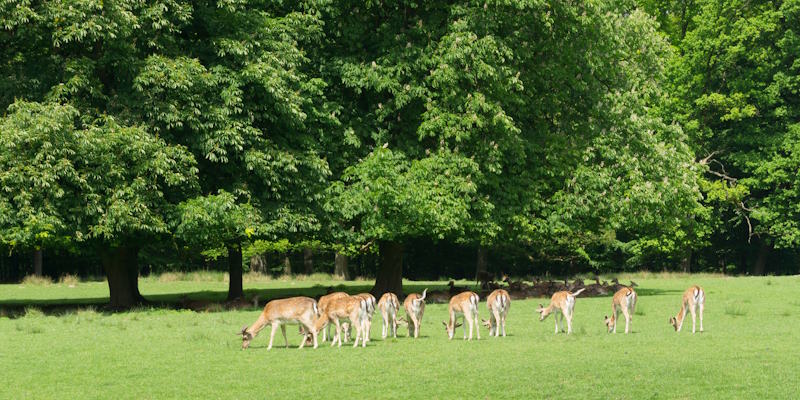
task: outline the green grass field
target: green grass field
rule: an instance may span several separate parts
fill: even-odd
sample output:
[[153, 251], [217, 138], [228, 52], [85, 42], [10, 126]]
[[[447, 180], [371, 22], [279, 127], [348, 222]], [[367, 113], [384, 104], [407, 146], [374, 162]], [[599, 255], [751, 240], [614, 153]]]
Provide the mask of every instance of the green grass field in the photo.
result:
[[[480, 341], [462, 342], [460, 327], [453, 341], [448, 340], [441, 322], [446, 318], [446, 304], [427, 305], [419, 340], [405, 338], [380, 340], [380, 316], [376, 314], [368, 348], [331, 348], [325, 343], [318, 349], [295, 349], [300, 340], [295, 327], [288, 329], [291, 348], [278, 347], [266, 352], [269, 327], [258, 336], [247, 351], [240, 350], [241, 340], [236, 331], [257, 319], [260, 309], [200, 313], [158, 307], [108, 315], [87, 307], [51, 311], [47, 304], [103, 303], [108, 290], [103, 282], [83, 282], [73, 285], [0, 285], [0, 307], [5, 307], [0, 320], [0, 363], [4, 384], [0, 386], [0, 399], [82, 398], [298, 398], [420, 398], [620, 398], [633, 399], [656, 398], [796, 398], [800, 386], [797, 331], [800, 325], [800, 277], [733, 278], [716, 276], [677, 276], [637, 275], [639, 300], [631, 334], [607, 334], [601, 318], [610, 312], [610, 298], [578, 298], [574, 318], [574, 335], [554, 334], [553, 317], [539, 323], [533, 309], [545, 298], [513, 302], [509, 313], [506, 338], [489, 338], [485, 327]], [[143, 278], [140, 289], [146, 297], [163, 301], [176, 300], [182, 293], [191, 293], [191, 298], [224, 298], [225, 282], [181, 281], [167, 282]], [[692, 335], [690, 318], [682, 333], [674, 332], [667, 319], [678, 311], [682, 291], [693, 282], [706, 289], [705, 333]], [[327, 285], [342, 283], [307, 280], [246, 283], [248, 291], [274, 297], [291, 293], [321, 293]], [[444, 283], [406, 282], [406, 290], [415, 290]], [[348, 282], [354, 291], [369, 288], [369, 282]], [[489, 316], [482, 301], [481, 317]], [[278, 332], [276, 344], [284, 344]]]

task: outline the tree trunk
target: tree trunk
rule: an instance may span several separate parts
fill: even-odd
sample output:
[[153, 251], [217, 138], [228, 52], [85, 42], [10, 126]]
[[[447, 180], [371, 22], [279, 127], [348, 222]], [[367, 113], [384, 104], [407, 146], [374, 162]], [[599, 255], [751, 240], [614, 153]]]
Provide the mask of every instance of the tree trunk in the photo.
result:
[[754, 265], [752, 273], [754, 275], [765, 275], [766, 266], [771, 248], [767, 243], [761, 242], [759, 246], [756, 260]]
[[229, 289], [227, 299], [232, 300], [243, 297], [243, 279], [242, 262], [243, 260], [241, 244], [237, 243], [227, 245], [228, 257], [229, 281]]
[[402, 243], [389, 241], [383, 241], [379, 243], [380, 263], [377, 274], [375, 284], [370, 292], [378, 298], [388, 291], [402, 297], [402, 263], [404, 247]]
[[43, 259], [42, 250], [38, 249], [34, 251], [33, 256], [34, 275], [38, 276], [42, 276], [43, 274], [42, 263], [43, 265]]
[[480, 281], [481, 278], [487, 275], [487, 255], [488, 251], [485, 246], [479, 246], [477, 250], [476, 267], [476, 273], [475, 277], [476, 281]]
[[101, 256], [103, 265], [107, 278], [110, 299], [109, 306], [113, 308], [128, 308], [145, 302], [138, 289], [138, 248], [123, 246], [110, 248], [104, 251]]
[[287, 276], [292, 274], [292, 270], [290, 258], [288, 253], [287, 252], [284, 256], [283, 262], [284, 266], [284, 275], [288, 275]]
[[343, 254], [337, 252], [335, 255], [335, 266], [334, 275], [339, 278], [347, 280], [351, 279], [349, 274], [348, 263], [349, 261], [347, 256]]
[[314, 272], [313, 263], [313, 250], [310, 248], [305, 248], [303, 252], [304, 267], [305, 273], [305, 274], [309, 275], [313, 273]]
[[684, 257], [681, 261], [681, 267], [683, 272], [685, 273], [689, 273], [691, 272], [691, 268], [693, 252], [691, 249], [687, 249]]

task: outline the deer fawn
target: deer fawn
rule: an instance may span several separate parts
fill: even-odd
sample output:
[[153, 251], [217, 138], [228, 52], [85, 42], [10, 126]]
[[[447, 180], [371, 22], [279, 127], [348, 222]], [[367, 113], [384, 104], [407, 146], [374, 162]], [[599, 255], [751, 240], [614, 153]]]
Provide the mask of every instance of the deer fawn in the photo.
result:
[[[477, 339], [480, 340], [480, 334], [478, 312], [478, 306], [479, 298], [477, 294], [473, 292], [468, 291], [459, 294], [452, 297], [449, 304], [449, 322], [442, 321], [446, 329], [449, 339], [453, 339], [455, 329], [462, 324], [456, 324], [457, 316], [462, 315], [464, 320], [469, 326], [469, 340], [472, 340], [473, 334], [473, 326], [477, 333]], [[464, 339], [467, 340], [466, 327], [464, 330]]]
[[693, 285], [684, 292], [680, 311], [675, 317], [671, 317], [669, 321], [676, 331], [680, 332], [688, 309], [691, 314], [693, 326], [692, 333], [695, 333], [696, 319], [696, 312], [699, 308], [700, 326], [700, 332], [703, 332], [703, 317], [705, 294], [703, 289], [699, 286]]
[[566, 318], [567, 322], [567, 334], [572, 333], [572, 320], [575, 301], [575, 297], [586, 289], [582, 288], [573, 293], [566, 291], [560, 291], [553, 294], [551, 298], [551, 302], [549, 306], [545, 308], [541, 303], [536, 311], [540, 313], [540, 321], [543, 321], [551, 313], [555, 312], [555, 333], [558, 333], [560, 329], [559, 324], [559, 316], [562, 320], [562, 327], [563, 325], [563, 319]]
[[[257, 321], [249, 327], [244, 326], [240, 333], [242, 336], [242, 349], [247, 349], [250, 343], [255, 337], [267, 324], [271, 324], [271, 331], [270, 338], [267, 350], [272, 348], [274, 337], [279, 326], [281, 329], [286, 343], [286, 347], [289, 347], [285, 324], [291, 322], [297, 322], [303, 326], [307, 331], [311, 332], [313, 343], [313, 347], [317, 348], [317, 332], [313, 327], [319, 311], [316, 300], [306, 297], [292, 297], [292, 298], [273, 300], [267, 303]], [[303, 348], [306, 342], [305, 335], [298, 348]]]
[[393, 293], [387, 291], [380, 299], [377, 305], [381, 312], [382, 320], [382, 338], [385, 339], [390, 333], [395, 339], [397, 336], [398, 314], [400, 307], [398, 297]]
[[487, 305], [490, 315], [489, 320], [483, 320], [483, 324], [488, 328], [490, 337], [493, 335], [498, 338], [501, 328], [503, 337], [506, 337], [505, 324], [506, 316], [510, 306], [511, 299], [507, 291], [502, 289], [496, 289], [487, 298]]
[[409, 336], [418, 337], [425, 306], [425, 300], [427, 289], [427, 287], [421, 295], [414, 293], [408, 295], [404, 301], [404, 307], [408, 317]]
[[630, 325], [631, 325], [637, 299], [637, 293], [630, 287], [626, 287], [617, 291], [612, 298], [612, 312], [611, 316], [605, 316], [604, 321], [607, 326], [607, 331], [616, 333], [618, 318], [620, 311], [621, 311], [625, 319], [625, 333], [629, 333]]
[[[350, 296], [346, 293], [342, 292], [334, 292], [320, 297], [318, 301], [318, 307], [321, 315], [325, 312], [331, 302], [336, 299], [345, 298]], [[330, 334], [331, 325], [327, 325], [325, 329], [322, 332], [322, 342], [325, 342]], [[333, 341], [336, 339], [331, 336]]]
[[356, 329], [356, 336], [353, 348], [358, 345], [359, 338], [362, 338], [362, 347], [366, 347], [365, 330], [367, 326], [367, 301], [362, 298], [351, 296], [347, 296], [332, 300], [324, 312], [319, 317], [314, 324], [312, 328], [314, 333], [322, 329], [331, 322], [334, 322], [336, 329], [336, 334], [333, 339], [331, 345], [332, 346], [338, 342], [338, 346], [341, 347], [343, 334], [341, 325], [339, 320], [346, 317]]

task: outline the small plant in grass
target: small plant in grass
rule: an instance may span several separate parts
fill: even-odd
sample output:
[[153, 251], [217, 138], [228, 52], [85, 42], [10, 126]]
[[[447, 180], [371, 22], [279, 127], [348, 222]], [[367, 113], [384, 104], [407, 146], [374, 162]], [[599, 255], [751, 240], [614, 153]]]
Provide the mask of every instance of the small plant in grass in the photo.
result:
[[53, 284], [51, 278], [45, 276], [29, 275], [24, 277], [21, 283], [24, 285], [37, 286], [45, 286]]
[[728, 304], [725, 309], [725, 314], [728, 315], [737, 317], [740, 316], [745, 316], [747, 315], [747, 311], [741, 306], [737, 304]]
[[786, 310], [783, 311], [779, 314], [784, 317], [788, 317], [792, 315], [792, 313], [790, 311]]

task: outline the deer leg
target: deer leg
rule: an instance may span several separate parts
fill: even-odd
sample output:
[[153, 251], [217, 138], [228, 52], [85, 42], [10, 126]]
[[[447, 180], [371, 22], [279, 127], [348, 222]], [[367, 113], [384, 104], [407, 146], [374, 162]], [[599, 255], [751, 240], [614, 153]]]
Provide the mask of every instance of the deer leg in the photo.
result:
[[[499, 337], [500, 333], [500, 320], [501, 322], [499, 310], [495, 309], [493, 313], [492, 317], [494, 321], [494, 335], [495, 337]], [[490, 337], [492, 333], [490, 328], [490, 330]]]
[[705, 304], [701, 303], [699, 305], [698, 303], [699, 311], [700, 326], [700, 330], [701, 334], [704, 330], [703, 325], [703, 319], [704, 305]]
[[270, 338], [267, 350], [269, 350], [272, 348], [274, 337], [280, 324], [279, 322], [273, 322], [272, 325], [270, 336]]
[[555, 312], [557, 313], [554, 313], [555, 328], [555, 332], [556, 334], [559, 333], [559, 313]]
[[506, 314], [505, 312], [501, 315], [502, 321], [501, 319], [502, 329], [502, 336], [505, 337], [506, 337]]
[[[284, 338], [285, 340], [285, 347], [288, 348], [289, 346], [288, 337], [287, 339], [286, 330], [286, 325], [284, 324], [281, 325], [281, 330]], [[303, 335], [303, 337], [305, 340], [305, 335]], [[304, 342], [306, 340], [302, 341]]]
[[690, 312], [692, 317], [693, 326], [692, 330], [692, 334], [696, 332], [696, 305], [692, 305], [690, 308]]
[[565, 315], [567, 322], [567, 334], [571, 334], [572, 330], [572, 313], [570, 309], [570, 313], [567, 315]]
[[382, 339], [386, 339], [388, 332], [389, 334], [389, 317], [388, 312], [382, 310], [382, 335], [381, 333]]
[[474, 312], [472, 319], [472, 322], [475, 326], [477, 340], [480, 340], [480, 322], [479, 315], [477, 309]]
[[625, 319], [625, 332], [626, 334], [629, 333], [630, 325], [630, 313], [627, 308], [623, 308], [622, 311], [623, 315]]

